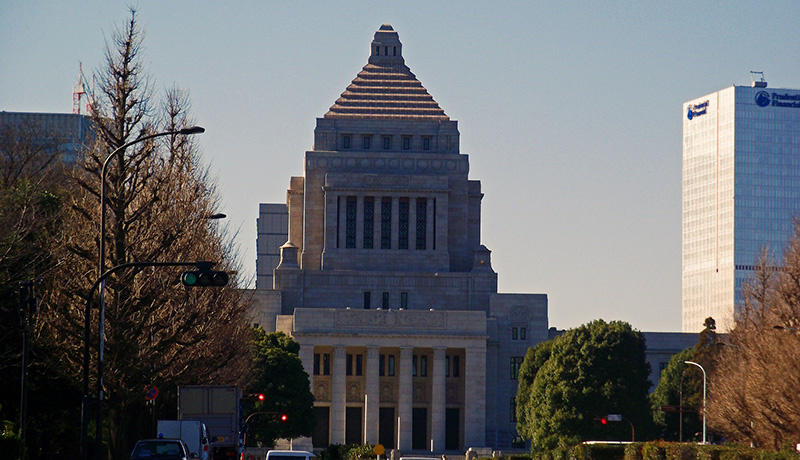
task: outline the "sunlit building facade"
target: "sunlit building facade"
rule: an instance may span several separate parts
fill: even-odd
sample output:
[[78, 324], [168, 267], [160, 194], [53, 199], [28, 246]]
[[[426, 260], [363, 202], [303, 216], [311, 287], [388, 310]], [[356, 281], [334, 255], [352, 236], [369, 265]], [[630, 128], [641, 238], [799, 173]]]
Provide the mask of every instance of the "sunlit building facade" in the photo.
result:
[[497, 293], [498, 276], [491, 266], [491, 252], [481, 242], [481, 182], [469, 178], [469, 156], [460, 152], [458, 121], [451, 120], [405, 64], [398, 34], [386, 23], [374, 34], [367, 63], [323, 117], [317, 119], [312, 150], [305, 152], [302, 176], [291, 177], [285, 203], [260, 205], [256, 298], [259, 306], [254, 320], [268, 330], [284, 331], [300, 343], [300, 357], [311, 380], [317, 425], [309, 447], [322, 448], [330, 444], [375, 443], [404, 452], [461, 453], [470, 448], [510, 448], [516, 435], [515, 402], [518, 372], [528, 348], [548, 338], [547, 295]]
[[786, 244], [792, 232], [792, 221], [800, 210], [800, 90], [767, 88], [766, 82], [756, 80], [751, 87], [732, 86], [685, 103], [683, 109], [682, 218], [682, 331], [699, 332], [706, 317], [714, 317], [719, 331], [727, 331], [733, 326], [737, 308], [742, 300], [742, 284], [754, 274], [753, 268], [759, 261], [762, 248], [768, 248], [772, 261], [779, 262]]

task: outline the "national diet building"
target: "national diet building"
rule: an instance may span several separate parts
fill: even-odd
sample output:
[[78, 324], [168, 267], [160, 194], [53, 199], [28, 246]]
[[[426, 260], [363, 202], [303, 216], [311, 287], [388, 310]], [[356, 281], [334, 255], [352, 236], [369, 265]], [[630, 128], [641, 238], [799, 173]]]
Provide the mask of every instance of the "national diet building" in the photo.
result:
[[312, 150], [304, 152], [302, 176], [290, 178], [285, 204], [261, 203], [258, 222], [256, 307], [255, 321], [267, 331], [284, 331], [300, 343], [300, 357], [311, 380], [317, 426], [311, 441], [315, 447], [349, 443], [378, 444], [404, 452], [435, 453], [462, 452], [471, 447], [509, 448], [516, 434], [515, 403], [518, 371], [528, 348], [549, 338], [546, 294], [498, 294], [498, 276], [491, 266], [491, 251], [481, 243], [481, 182], [469, 178], [469, 156], [459, 151], [459, 129], [405, 64], [397, 32], [386, 23], [374, 34], [367, 63], [323, 117], [317, 119]]

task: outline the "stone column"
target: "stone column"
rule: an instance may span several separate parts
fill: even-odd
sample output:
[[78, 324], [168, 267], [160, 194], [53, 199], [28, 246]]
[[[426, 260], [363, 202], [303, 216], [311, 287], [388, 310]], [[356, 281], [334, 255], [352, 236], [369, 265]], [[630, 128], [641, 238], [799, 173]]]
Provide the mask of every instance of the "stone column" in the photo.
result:
[[485, 387], [486, 377], [486, 347], [470, 347], [465, 350], [465, 363], [464, 368], [465, 390], [464, 424], [465, 448], [486, 446], [485, 440], [486, 420], [486, 391]]
[[379, 435], [378, 427], [380, 398], [379, 363], [379, 348], [376, 346], [372, 346], [367, 349], [366, 364], [366, 384], [365, 392], [366, 396], [365, 407], [365, 438], [364, 442], [367, 444], [377, 444]]
[[381, 229], [382, 201], [383, 197], [379, 196], [374, 196], [374, 207], [373, 244], [373, 248], [379, 250], [381, 249]]
[[313, 380], [314, 348], [313, 344], [301, 344], [300, 347], [299, 354], [304, 370], [308, 374], [309, 378], [310, 387], [313, 394], [314, 389]]
[[399, 376], [398, 383], [398, 440], [397, 447], [402, 452], [407, 452], [411, 450], [412, 432], [412, 408], [413, 392], [412, 369], [412, 363], [413, 347], [402, 347], [400, 351]]
[[343, 346], [338, 346], [334, 348], [333, 358], [332, 375], [331, 407], [330, 424], [331, 436], [330, 440], [331, 444], [345, 444], [345, 425], [346, 419], [345, 415], [346, 389], [346, 348]]
[[435, 347], [433, 351], [432, 390], [431, 437], [432, 441], [431, 452], [443, 452], [445, 445], [446, 405], [446, 393], [445, 364], [446, 348], [442, 347]]
[[408, 248], [413, 251], [416, 250], [416, 203], [417, 197], [409, 197], [408, 230]]
[[[331, 193], [326, 193], [325, 198], [325, 210], [324, 233], [324, 250], [336, 249], [337, 245], [336, 235], [338, 222], [337, 221], [337, 208], [338, 196]], [[302, 228], [299, 228], [297, 232], [300, 236], [296, 237], [290, 237], [290, 239], [299, 239], [300, 242], [292, 242], [299, 247], [302, 243]], [[298, 196], [302, 199], [302, 194]], [[292, 219], [291, 214], [289, 219]]]
[[364, 218], [364, 195], [358, 195], [356, 199], [356, 249], [363, 249], [363, 240]]

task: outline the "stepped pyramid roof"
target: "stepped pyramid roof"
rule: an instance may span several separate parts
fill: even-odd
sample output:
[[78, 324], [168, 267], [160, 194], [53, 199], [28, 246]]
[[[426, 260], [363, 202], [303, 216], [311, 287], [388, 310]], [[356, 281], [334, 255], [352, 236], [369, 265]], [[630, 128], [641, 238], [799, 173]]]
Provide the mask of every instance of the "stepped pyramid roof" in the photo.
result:
[[402, 45], [399, 40], [397, 32], [388, 24], [383, 24], [375, 34], [370, 50], [370, 56], [368, 62], [323, 118], [350, 119], [408, 119], [430, 121], [449, 121], [448, 117], [416, 77], [405, 64], [402, 55]]

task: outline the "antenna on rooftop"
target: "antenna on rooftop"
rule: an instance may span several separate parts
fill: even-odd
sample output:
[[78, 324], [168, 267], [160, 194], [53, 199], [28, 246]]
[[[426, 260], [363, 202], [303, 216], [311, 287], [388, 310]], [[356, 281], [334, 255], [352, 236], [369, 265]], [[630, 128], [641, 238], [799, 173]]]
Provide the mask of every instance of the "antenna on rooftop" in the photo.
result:
[[750, 71], [751, 82], [751, 86], [754, 87], [763, 88], [767, 87], [767, 83], [765, 79], [763, 71]]
[[84, 95], [86, 95], [86, 114], [91, 115], [93, 108], [94, 99], [93, 94], [93, 84], [91, 92], [87, 92], [84, 85], [88, 85], [88, 81], [82, 71], [82, 63], [79, 63], [79, 74], [78, 83], [73, 88], [73, 114], [81, 114], [81, 100]]

